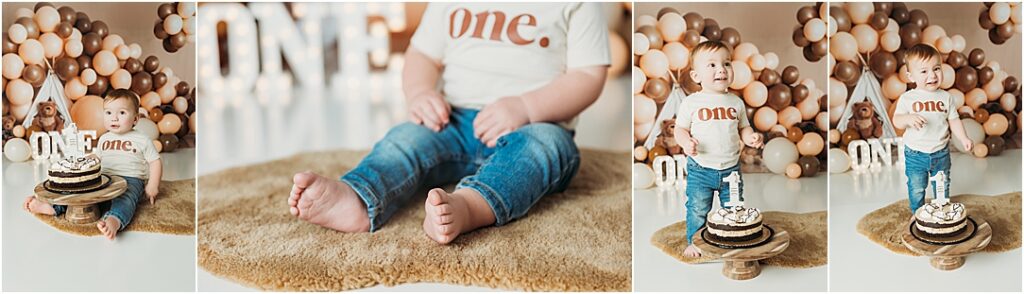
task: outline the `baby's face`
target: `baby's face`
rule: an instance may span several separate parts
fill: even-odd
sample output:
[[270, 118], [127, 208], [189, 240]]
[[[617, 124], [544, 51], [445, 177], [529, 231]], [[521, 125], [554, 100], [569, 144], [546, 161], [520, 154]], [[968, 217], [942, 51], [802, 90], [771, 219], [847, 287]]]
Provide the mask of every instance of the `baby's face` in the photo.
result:
[[698, 52], [694, 57], [693, 62], [693, 66], [690, 73], [692, 79], [700, 84], [703, 91], [715, 93], [726, 93], [730, 84], [733, 79], [733, 70], [731, 56], [727, 50], [716, 50], [714, 51], [706, 51]]
[[918, 88], [930, 91], [936, 91], [944, 79], [938, 58], [931, 58], [929, 59], [913, 59], [907, 60], [908, 78], [916, 84]]
[[137, 120], [137, 109], [124, 99], [117, 99], [104, 104], [104, 125], [107, 131], [119, 134], [123, 134], [132, 130]]

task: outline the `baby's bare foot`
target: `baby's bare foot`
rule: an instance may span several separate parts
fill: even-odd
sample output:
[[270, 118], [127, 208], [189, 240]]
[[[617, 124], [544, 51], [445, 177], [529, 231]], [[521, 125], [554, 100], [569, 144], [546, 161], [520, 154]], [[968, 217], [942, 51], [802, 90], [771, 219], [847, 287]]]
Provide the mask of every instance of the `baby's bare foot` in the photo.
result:
[[32, 196], [28, 196], [25, 200], [23, 204], [23, 209], [31, 213], [38, 214], [53, 215], [56, 213], [54, 209], [51, 205]]
[[684, 253], [685, 256], [694, 258], [701, 257], [702, 253], [701, 250], [692, 244], [685, 248]]
[[297, 173], [293, 178], [293, 187], [288, 200], [291, 214], [305, 221], [328, 228], [344, 232], [368, 232], [370, 225], [366, 206], [351, 187], [340, 181], [329, 179], [310, 172]]
[[118, 232], [120, 228], [121, 224], [119, 220], [115, 217], [111, 216], [107, 216], [97, 222], [97, 226], [102, 235], [104, 235], [109, 240], [113, 240]]
[[495, 223], [494, 213], [486, 202], [476, 191], [468, 189], [462, 189], [450, 194], [442, 189], [436, 188], [429, 191], [425, 204], [426, 215], [423, 222], [423, 228], [428, 237], [441, 244], [448, 244], [462, 233], [468, 232]]

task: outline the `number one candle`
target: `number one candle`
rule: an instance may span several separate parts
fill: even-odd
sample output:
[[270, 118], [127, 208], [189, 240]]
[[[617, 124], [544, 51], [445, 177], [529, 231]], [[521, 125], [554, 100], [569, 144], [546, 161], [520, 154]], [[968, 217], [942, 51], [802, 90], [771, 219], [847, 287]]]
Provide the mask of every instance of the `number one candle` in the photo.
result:
[[939, 205], [946, 205], [949, 201], [946, 194], [945, 186], [946, 178], [943, 171], [939, 171], [936, 175], [929, 178], [930, 181], [934, 181], [935, 183], [933, 187], [935, 192], [935, 198], [933, 202]]
[[727, 177], [722, 180], [729, 183], [729, 199], [726, 203], [726, 206], [731, 207], [740, 207], [744, 205], [742, 200], [740, 200], [739, 190], [740, 178], [739, 173], [734, 171]]

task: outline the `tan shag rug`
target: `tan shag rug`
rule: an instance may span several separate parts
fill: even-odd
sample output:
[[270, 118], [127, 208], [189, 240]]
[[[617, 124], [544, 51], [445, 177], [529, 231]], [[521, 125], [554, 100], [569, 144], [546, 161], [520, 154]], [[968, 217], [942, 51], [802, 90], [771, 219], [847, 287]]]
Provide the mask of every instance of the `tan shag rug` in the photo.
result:
[[431, 282], [522, 290], [559, 291], [629, 291], [631, 287], [631, 192], [630, 154], [582, 150], [581, 168], [567, 192], [545, 196], [521, 219], [501, 227], [486, 228], [461, 236], [447, 246], [439, 245], [428, 239], [422, 230], [424, 196], [414, 198], [376, 233], [341, 233], [304, 222], [290, 215], [287, 200], [294, 173], [309, 170], [331, 177], [339, 176], [354, 167], [367, 152], [338, 151], [307, 153], [280, 160], [227, 170], [200, 178], [198, 253], [198, 264], [209, 272], [250, 287], [279, 291], [337, 291], [382, 285], [391, 286], [404, 283]]
[[[155, 205], [150, 204], [148, 198], [143, 196], [131, 223], [123, 230], [183, 235], [195, 235], [195, 179], [174, 181], [162, 181]], [[62, 231], [83, 236], [94, 236], [101, 234], [94, 223], [86, 224], [75, 224], [68, 222], [65, 218], [36, 214], [35, 216], [41, 221]]]
[[[766, 265], [796, 268], [807, 268], [821, 266], [827, 264], [827, 213], [823, 211], [802, 214], [773, 211], [764, 212], [764, 223], [777, 230], [781, 228], [789, 232], [792, 237], [788, 249], [776, 256], [762, 260], [762, 264]], [[687, 244], [685, 237], [686, 226], [684, 220], [670, 225], [655, 232], [651, 239], [652, 244], [669, 255], [685, 263], [694, 264], [714, 261], [718, 259], [706, 256], [696, 258], [687, 257], [682, 254]]]
[[[978, 215], [985, 219], [992, 228], [993, 234], [990, 244], [981, 252], [1002, 252], [1021, 247], [1021, 192], [1013, 192], [1005, 194], [992, 196], [965, 194], [951, 197], [951, 201], [962, 203], [966, 206], [969, 215]], [[908, 208], [908, 200], [904, 199], [896, 202], [867, 214], [858, 221], [857, 231], [874, 242], [896, 253], [915, 256], [919, 255], [906, 248], [901, 239], [904, 227], [909, 221], [911, 214]]]

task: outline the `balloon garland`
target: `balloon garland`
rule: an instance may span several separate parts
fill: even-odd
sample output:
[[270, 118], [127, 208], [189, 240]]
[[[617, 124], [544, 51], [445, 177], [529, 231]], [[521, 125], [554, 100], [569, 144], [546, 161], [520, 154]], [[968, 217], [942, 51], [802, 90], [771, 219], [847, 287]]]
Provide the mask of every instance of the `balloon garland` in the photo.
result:
[[[195, 95], [188, 82], [180, 80], [169, 67], [161, 66], [158, 57], [148, 56], [143, 59], [141, 46], [135, 43], [126, 43], [122, 37], [112, 33], [107, 24], [99, 20], [93, 21], [84, 12], [77, 12], [69, 6], [56, 7], [48, 3], [37, 3], [33, 9], [22, 8], [15, 11], [16, 21], [3, 33], [3, 64], [4, 144], [18, 144], [10, 149], [16, 152], [4, 154], [14, 162], [28, 159], [20, 153], [27, 144], [25, 140], [34, 132], [43, 130], [36, 126], [22, 124], [30, 113], [33, 100], [51, 70], [58, 77], [57, 88], [63, 90], [71, 117], [61, 117], [65, 120], [73, 120], [81, 130], [96, 130], [98, 135], [103, 135], [102, 98], [111, 89], [130, 89], [141, 96], [140, 120], [137, 126], [153, 140], [157, 140], [161, 134], [173, 136], [178, 141], [189, 143], [175, 146], [194, 146], [194, 129]], [[165, 144], [163, 151], [174, 151]]]
[[1021, 33], [1021, 11], [1020, 2], [983, 2], [984, 7], [980, 12], [978, 21], [982, 29], [988, 30], [988, 38], [994, 44], [999, 45], [1003, 44], [1007, 41], [1015, 34]]
[[[766, 144], [763, 150], [745, 148], [740, 155], [744, 165], [762, 166], [777, 174], [786, 174], [788, 165], [797, 164], [796, 168], [789, 171], [790, 175], [811, 177], [822, 167], [825, 156], [823, 135], [828, 126], [824, 91], [817, 88], [813, 80], [801, 78], [797, 66], [780, 66], [779, 56], [772, 52], [761, 52], [756, 45], [743, 41], [739, 31], [731, 27], [722, 27], [715, 19], [707, 18], [695, 12], [681, 13], [675, 9], [666, 7], [660, 10], [656, 16], [644, 15], [637, 17], [633, 37], [634, 66], [633, 73], [634, 161], [649, 166], [659, 156], [684, 156], [671, 146], [674, 138], [661, 127], [674, 116], [675, 108], [682, 96], [700, 91], [700, 86], [690, 78], [688, 60], [691, 50], [700, 42], [708, 40], [721, 41], [732, 49], [734, 78], [729, 91], [745, 100], [753, 128], [764, 135]], [[815, 18], [824, 7], [819, 3], [812, 7]], [[821, 30], [812, 35], [821, 43], [825, 34]]]
[[175, 53], [182, 48], [188, 43], [195, 42], [195, 33], [197, 32], [195, 16], [196, 10], [195, 2], [178, 2], [176, 3], [164, 3], [158, 6], [157, 13], [159, 20], [155, 23], [153, 31], [155, 36], [159, 39], [163, 40], [163, 46], [164, 50], [171, 53]]
[[[864, 74], [879, 82], [885, 113], [878, 113], [891, 119], [900, 94], [915, 87], [905, 74], [904, 50], [918, 44], [926, 44], [934, 47], [943, 55], [941, 67], [945, 78], [940, 87], [953, 95], [955, 106], [964, 122], [968, 136], [975, 144], [976, 148], [970, 152], [979, 157], [1000, 154], [1019, 130], [1020, 101], [1021, 91], [1018, 78], [1011, 76], [994, 60], [986, 58], [984, 50], [977, 48], [968, 49], [962, 35], [948, 35], [942, 26], [929, 23], [928, 14], [919, 9], [910, 10], [904, 3], [878, 2], [874, 3], [860, 2], [831, 6], [830, 17], [836, 22], [836, 32], [831, 32], [828, 101], [831, 128], [828, 134], [830, 161], [830, 172], [845, 172], [853, 164], [849, 161], [853, 155], [846, 152], [849, 143], [868, 138], [854, 130], [844, 129], [840, 119], [849, 112], [850, 99], [854, 99], [854, 90]], [[983, 17], [999, 14], [1003, 24], [1010, 23], [1001, 17], [1010, 13], [1009, 6], [993, 5], [982, 12]], [[953, 148], [963, 153], [957, 139], [953, 137]], [[896, 135], [901, 136], [903, 130], [896, 130]]]

